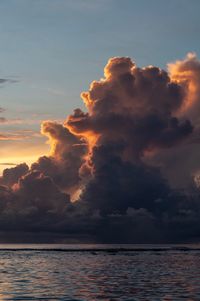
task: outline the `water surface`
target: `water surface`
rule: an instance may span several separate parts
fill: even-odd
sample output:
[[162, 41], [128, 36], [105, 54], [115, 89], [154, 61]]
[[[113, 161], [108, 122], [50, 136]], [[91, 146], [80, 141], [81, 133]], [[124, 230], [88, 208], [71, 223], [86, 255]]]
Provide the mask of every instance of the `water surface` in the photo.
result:
[[109, 301], [119, 300], [130, 301], [138, 300], [153, 301], [162, 300], [167, 301], [186, 300], [190, 301], [195, 300], [200, 300], [200, 247], [195, 245], [185, 246], [171, 246], [111, 245], [0, 245], [0, 300], [52, 300], [97, 301], [95, 300]]

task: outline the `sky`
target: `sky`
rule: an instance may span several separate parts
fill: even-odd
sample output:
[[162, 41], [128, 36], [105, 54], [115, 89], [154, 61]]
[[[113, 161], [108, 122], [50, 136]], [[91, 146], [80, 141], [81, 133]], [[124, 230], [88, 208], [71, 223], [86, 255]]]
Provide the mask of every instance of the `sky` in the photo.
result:
[[[114, 56], [128, 56], [137, 61], [138, 66], [155, 65], [165, 69], [167, 63], [183, 57], [189, 52], [194, 51], [199, 55], [200, 43], [198, 36], [200, 29], [199, 14], [200, 4], [198, 0], [187, 1], [183, 0], [168, 1], [160, 0], [139, 0], [103, 0], [99, 1], [85, 0], [2, 0], [0, 4], [0, 37], [1, 41], [0, 54], [0, 77], [9, 80], [1, 84], [0, 95], [0, 104], [5, 111], [0, 114], [9, 121], [1, 123], [1, 134], [11, 137], [1, 141], [0, 162], [5, 163], [33, 162], [40, 155], [48, 153], [49, 147], [44, 143], [45, 139], [39, 135], [41, 120], [62, 120], [77, 107], [84, 108], [79, 93], [88, 89], [90, 82], [103, 76], [103, 69], [108, 59]], [[1, 170], [6, 166], [2, 165]]]
[[67, 242], [140, 243], [193, 242], [200, 241], [200, 86], [200, 23], [199, 18], [200, 2], [196, 0], [150, 0], [18, 0], [1, 0], [0, 5], [0, 165], [0, 242]]

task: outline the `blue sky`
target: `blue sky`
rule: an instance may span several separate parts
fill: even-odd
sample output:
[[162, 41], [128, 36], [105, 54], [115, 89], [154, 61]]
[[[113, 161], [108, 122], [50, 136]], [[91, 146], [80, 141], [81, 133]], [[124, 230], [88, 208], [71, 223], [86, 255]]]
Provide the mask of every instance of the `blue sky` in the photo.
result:
[[[74, 108], [83, 106], [79, 96], [82, 91], [87, 90], [90, 82], [103, 76], [103, 68], [109, 58], [113, 56], [131, 56], [140, 67], [151, 64], [165, 68], [167, 63], [184, 57], [187, 52], [193, 51], [200, 55], [200, 21], [199, 17], [200, 7], [200, 0], [194, 0], [92, 0], [0, 0], [0, 78], [10, 79], [14, 82], [5, 82], [0, 89], [0, 107], [5, 108], [1, 116], [11, 121], [0, 125], [0, 135], [18, 135], [19, 139], [1, 141], [0, 162], [23, 161], [26, 156], [33, 158], [48, 150], [48, 146], [44, 144], [45, 139], [38, 135], [41, 119], [64, 119]], [[20, 139], [24, 135], [26, 139]]]

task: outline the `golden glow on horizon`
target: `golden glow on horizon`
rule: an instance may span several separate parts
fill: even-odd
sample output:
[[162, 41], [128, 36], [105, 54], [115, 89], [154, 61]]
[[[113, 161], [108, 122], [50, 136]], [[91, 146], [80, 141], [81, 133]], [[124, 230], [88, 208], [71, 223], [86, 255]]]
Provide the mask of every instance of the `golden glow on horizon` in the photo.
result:
[[25, 163], [30, 166], [30, 165], [38, 160], [38, 158], [47, 154], [49, 150], [49, 145], [45, 144], [43, 140], [38, 144], [37, 140], [35, 143], [22, 143], [12, 142], [12, 144], [2, 146], [1, 150], [0, 151], [0, 175], [2, 174], [3, 170], [7, 168], [11, 168], [18, 164]]
[[[0, 159], [0, 174], [2, 174], [3, 170], [7, 168], [11, 168], [17, 165], [18, 164], [25, 163], [29, 166], [36, 161], [37, 161], [38, 157], [38, 155], [33, 155], [35, 156], [25, 156], [19, 157], [21, 156], [15, 157], [5, 157]], [[9, 164], [6, 164], [7, 163]]]

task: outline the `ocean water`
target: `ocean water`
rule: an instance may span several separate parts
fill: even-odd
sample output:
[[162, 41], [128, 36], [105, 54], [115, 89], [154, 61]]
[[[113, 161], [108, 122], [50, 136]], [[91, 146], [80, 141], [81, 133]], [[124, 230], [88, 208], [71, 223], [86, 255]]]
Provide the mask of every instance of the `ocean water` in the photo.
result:
[[200, 300], [200, 248], [197, 246], [169, 246], [113, 245], [0, 245], [0, 300], [50, 300], [99, 301], [97, 300], [108, 301], [120, 300], [131, 301], [138, 300], [153, 301]]

